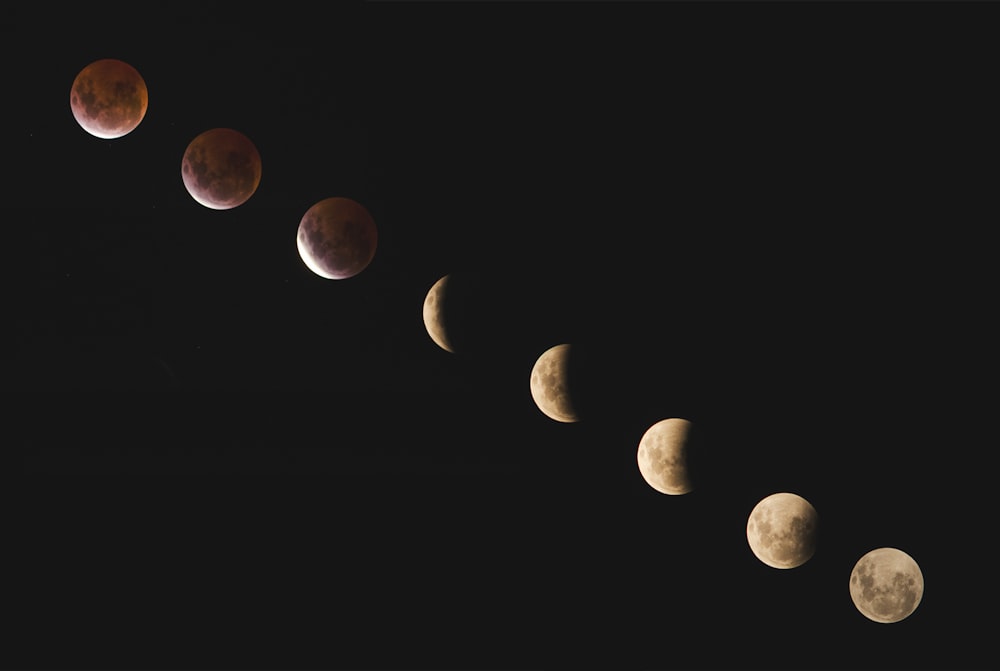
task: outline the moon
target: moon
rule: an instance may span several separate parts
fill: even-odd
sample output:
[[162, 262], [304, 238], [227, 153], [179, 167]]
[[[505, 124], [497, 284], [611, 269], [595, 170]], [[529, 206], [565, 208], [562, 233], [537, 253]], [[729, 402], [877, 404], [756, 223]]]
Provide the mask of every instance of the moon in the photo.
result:
[[679, 418], [668, 418], [656, 422], [647, 429], [640, 440], [637, 452], [638, 469], [645, 480], [653, 489], [665, 494], [678, 495], [688, 493], [694, 489], [693, 481], [687, 458], [691, 425], [690, 421]]
[[357, 275], [367, 267], [374, 257], [378, 238], [376, 225], [368, 210], [358, 202], [345, 197], [332, 197], [320, 201], [309, 208], [301, 219], [297, 234], [297, 246], [300, 257], [310, 270], [321, 277], [328, 279], [346, 279]]
[[104, 139], [120, 138], [135, 130], [144, 118], [148, 105], [148, 91], [144, 80], [133, 66], [118, 59], [102, 59], [90, 63], [78, 73], [71, 86], [70, 105], [74, 117], [81, 127], [93, 136]]
[[243, 204], [254, 194], [260, 183], [262, 172], [261, 157], [254, 143], [243, 133], [229, 128], [214, 128], [198, 135], [188, 145], [183, 155], [181, 169], [184, 186], [195, 201], [206, 207], [217, 210], [228, 210]]
[[855, 565], [850, 575], [850, 595], [857, 609], [868, 619], [881, 623], [893, 623], [901, 621], [913, 613], [921, 602], [924, 588], [924, 579], [918, 564], [909, 554], [896, 548], [882, 547], [870, 551], [861, 557]]
[[572, 396], [569, 383], [571, 344], [559, 344], [548, 349], [540, 355], [533, 366], [530, 376], [530, 390], [533, 400], [541, 412], [550, 418], [559, 422], [570, 423], [579, 421], [580, 417]]
[[775, 568], [786, 569], [800, 566], [810, 559], [815, 552], [817, 543], [818, 517], [816, 510], [807, 500], [797, 494], [783, 492], [770, 495], [758, 502], [751, 512], [747, 525], [747, 538], [751, 549], [757, 558], [767, 565]]
[[423, 321], [428, 334], [435, 344], [446, 351], [454, 353], [455, 347], [447, 331], [444, 318], [444, 305], [449, 286], [452, 279], [450, 275], [445, 275], [436, 281], [430, 288], [425, 296], [422, 313]]

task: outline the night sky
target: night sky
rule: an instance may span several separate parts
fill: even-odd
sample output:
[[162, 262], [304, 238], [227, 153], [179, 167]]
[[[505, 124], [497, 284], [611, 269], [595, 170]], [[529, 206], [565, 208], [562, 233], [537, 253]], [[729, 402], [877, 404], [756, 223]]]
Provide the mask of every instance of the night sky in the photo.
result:
[[[253, 6], [218, 3], [6, 9], [0, 28], [4, 76], [0, 331], [2, 560], [0, 667], [7, 669], [187, 669], [508, 668], [809, 669], [986, 669], [994, 660], [993, 485], [985, 485], [997, 439], [984, 426], [995, 379], [987, 364], [992, 320], [997, 131], [995, 13], [989, 3], [371, 3]], [[380, 234], [374, 261], [356, 277], [327, 281], [305, 267], [294, 244], [298, 223], [309, 206], [332, 195], [353, 198], [370, 210]], [[179, 162], [190, 139], [215, 126], [237, 129], [253, 140], [263, 160], [261, 185], [246, 204], [221, 212], [198, 205], [183, 188]], [[117, 140], [99, 140], [78, 126], [69, 108], [69, 88], [81, 68], [102, 57], [123, 59], [141, 72], [149, 91], [149, 110], [137, 130]], [[927, 584], [920, 607], [901, 623], [877, 625], [857, 612], [848, 593], [849, 572], [862, 554], [882, 545], [903, 549], [918, 561]], [[759, 499], [781, 490], [805, 496], [820, 514], [820, 547], [806, 565], [778, 571], [757, 560], [746, 543], [746, 518]], [[682, 497], [659, 494], [642, 480], [634, 459], [644, 429], [665, 417], [685, 417], [696, 427], [700, 486]], [[563, 342], [580, 345], [582, 421], [565, 425], [541, 414], [528, 391], [529, 372], [542, 351]], [[423, 296], [438, 278], [453, 271], [471, 279], [467, 351], [447, 353], [430, 340], [422, 320]]]

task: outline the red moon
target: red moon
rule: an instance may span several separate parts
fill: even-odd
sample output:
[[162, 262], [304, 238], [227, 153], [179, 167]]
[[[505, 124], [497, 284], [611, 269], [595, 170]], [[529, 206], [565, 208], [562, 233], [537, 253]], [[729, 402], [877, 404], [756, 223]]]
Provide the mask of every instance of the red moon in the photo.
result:
[[143, 79], [134, 67], [118, 59], [102, 59], [91, 63], [78, 73], [72, 85], [70, 95], [70, 106], [75, 119], [85, 131], [99, 138], [106, 139], [120, 138], [134, 130], [144, 118], [148, 105], [148, 91]]
[[351, 198], [333, 197], [318, 202], [308, 209], [299, 224], [297, 235], [297, 246], [300, 256], [307, 267], [316, 274], [327, 279], [343, 279], [355, 276], [365, 269], [374, 257], [377, 244], [377, 230], [373, 219], [367, 209]]
[[227, 128], [216, 128], [204, 132], [193, 139], [185, 150], [182, 161], [182, 180], [189, 194], [200, 204], [212, 209], [221, 210], [232, 209], [244, 203], [253, 195], [260, 183], [262, 171], [262, 162], [257, 148], [249, 138], [238, 131]]

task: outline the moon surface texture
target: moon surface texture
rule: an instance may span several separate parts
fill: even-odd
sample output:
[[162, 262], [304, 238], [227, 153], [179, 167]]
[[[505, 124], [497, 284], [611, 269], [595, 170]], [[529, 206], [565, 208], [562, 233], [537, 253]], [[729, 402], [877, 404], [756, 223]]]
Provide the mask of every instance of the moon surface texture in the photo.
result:
[[910, 555], [896, 548], [884, 547], [871, 550], [860, 558], [852, 570], [850, 578], [850, 595], [857, 609], [868, 619], [881, 623], [893, 623], [901, 621], [913, 613], [921, 602], [924, 588], [924, 579], [918, 564]]
[[120, 138], [136, 129], [144, 118], [148, 107], [148, 91], [144, 80], [132, 65], [116, 59], [102, 59], [90, 63], [78, 73], [71, 87], [70, 106], [75, 119], [85, 131], [98, 138], [107, 139]]
[[450, 275], [445, 275], [436, 281], [427, 292], [423, 305], [422, 317], [426, 329], [433, 342], [446, 351], [455, 353], [455, 346], [450, 337], [445, 323], [444, 306], [452, 278]]
[[566, 423], [572, 423], [580, 420], [579, 412], [570, 389], [570, 359], [572, 352], [572, 344], [559, 344], [548, 349], [540, 355], [533, 366], [530, 376], [530, 390], [533, 399], [540, 411], [553, 420]]
[[802, 565], [814, 555], [817, 546], [818, 526], [818, 515], [812, 504], [797, 494], [782, 492], [767, 496], [756, 504], [749, 517], [746, 531], [749, 544], [755, 556], [768, 566], [781, 569], [795, 568]]
[[691, 423], [687, 420], [679, 418], [668, 418], [656, 422], [647, 429], [640, 440], [637, 452], [638, 469], [645, 480], [653, 489], [665, 494], [679, 495], [688, 493], [694, 489], [694, 485], [689, 466], [687, 457]]
[[341, 197], [333, 197], [319, 201], [308, 209], [300, 221], [297, 234], [297, 246], [301, 259], [312, 272], [326, 279], [346, 279], [357, 275], [369, 265], [375, 254], [378, 238], [376, 224], [366, 208], [352, 199]]
[[182, 180], [189, 194], [200, 204], [215, 210], [228, 210], [243, 204], [254, 194], [259, 185], [262, 174], [262, 164], [260, 155], [254, 143], [243, 133], [229, 128], [215, 128], [199, 134], [187, 146], [182, 159]]

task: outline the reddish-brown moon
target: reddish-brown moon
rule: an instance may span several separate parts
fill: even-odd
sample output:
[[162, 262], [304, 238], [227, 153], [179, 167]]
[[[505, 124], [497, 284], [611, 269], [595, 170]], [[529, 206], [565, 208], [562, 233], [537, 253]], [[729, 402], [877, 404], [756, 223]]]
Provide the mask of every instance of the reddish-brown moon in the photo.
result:
[[254, 143], [243, 133], [229, 128], [215, 128], [199, 134], [187, 146], [182, 159], [182, 177], [185, 187], [194, 200], [208, 208], [219, 210], [231, 209], [243, 204], [254, 194], [260, 183], [262, 172], [261, 157]]
[[326, 279], [346, 279], [359, 274], [370, 264], [376, 251], [378, 234], [374, 220], [366, 208], [352, 199], [341, 197], [332, 197], [320, 201], [309, 208], [301, 219], [297, 234], [297, 246], [301, 259], [312, 272]]
[[70, 107], [75, 119], [84, 130], [98, 138], [107, 139], [119, 138], [135, 130], [144, 118], [148, 107], [148, 91], [144, 80], [133, 66], [118, 59], [101, 59], [91, 63], [81, 70], [73, 81], [70, 94]]

